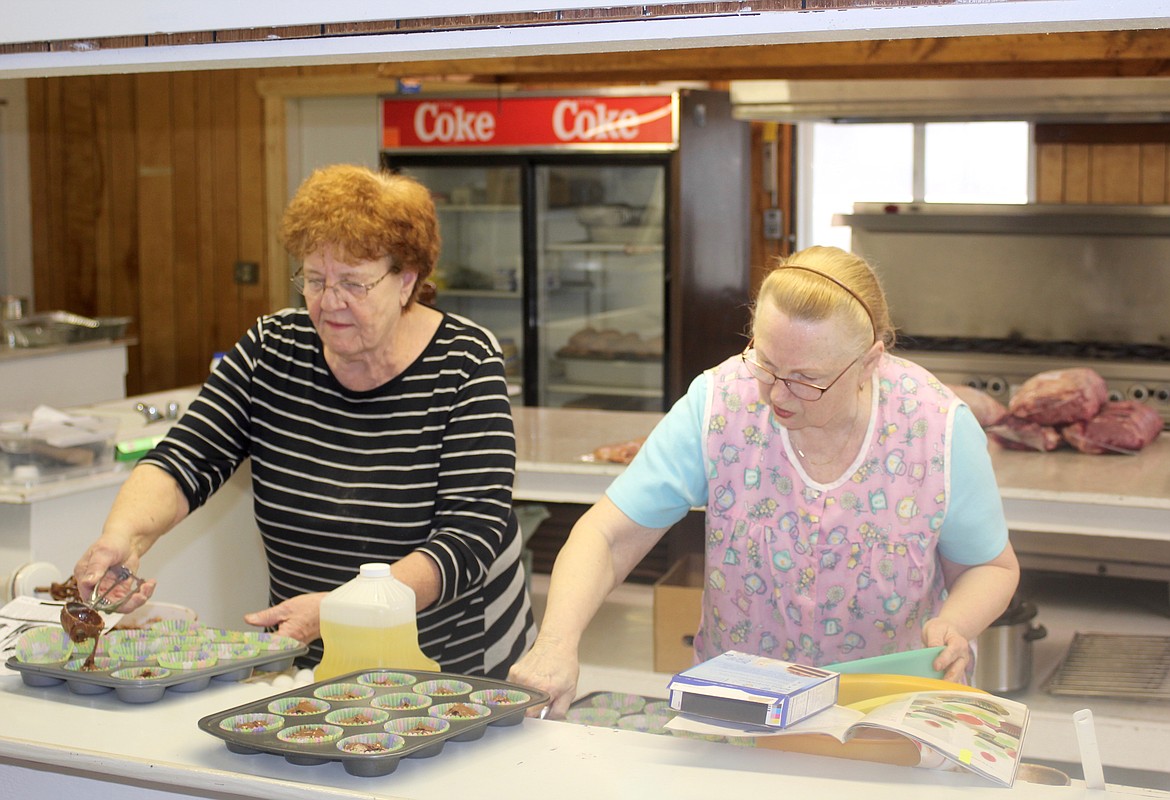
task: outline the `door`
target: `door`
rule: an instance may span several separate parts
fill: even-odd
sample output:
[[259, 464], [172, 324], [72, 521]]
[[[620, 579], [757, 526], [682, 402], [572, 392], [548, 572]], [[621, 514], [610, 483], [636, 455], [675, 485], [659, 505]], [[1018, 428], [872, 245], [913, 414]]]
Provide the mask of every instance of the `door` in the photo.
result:
[[535, 275], [538, 328], [537, 403], [542, 406], [599, 408], [617, 410], [664, 410], [666, 280], [667, 160], [644, 158], [634, 160], [582, 161], [536, 165], [534, 172], [535, 204]]
[[394, 159], [394, 168], [419, 180], [433, 193], [443, 241], [438, 266], [432, 279], [436, 287], [435, 308], [468, 318], [493, 332], [501, 344], [510, 396], [523, 396], [524, 324], [523, 303], [524, 281], [520, 187], [522, 172], [520, 164], [493, 165], [499, 161], [456, 161], [447, 156], [442, 164]]

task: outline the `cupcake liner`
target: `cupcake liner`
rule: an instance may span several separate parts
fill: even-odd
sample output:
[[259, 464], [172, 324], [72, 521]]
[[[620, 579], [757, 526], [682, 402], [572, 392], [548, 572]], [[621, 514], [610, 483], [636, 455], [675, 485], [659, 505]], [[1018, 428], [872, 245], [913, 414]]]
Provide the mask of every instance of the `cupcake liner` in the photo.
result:
[[220, 722], [221, 729], [235, 733], [250, 734], [259, 734], [268, 733], [280, 729], [284, 724], [284, 718], [278, 715], [261, 713], [246, 713], [227, 718]]
[[413, 692], [430, 695], [437, 698], [446, 697], [454, 697], [467, 694], [472, 690], [471, 684], [461, 681], [446, 679], [424, 681], [413, 686]]
[[281, 650], [290, 650], [300, 647], [300, 642], [293, 638], [276, 634], [260, 632], [245, 632], [244, 641], [249, 644], [254, 644], [264, 651]]
[[318, 698], [330, 702], [343, 702], [357, 700], [364, 700], [370, 698], [374, 695], [374, 688], [354, 683], [335, 683], [321, 686], [314, 690], [313, 695]]
[[491, 714], [491, 710], [488, 706], [472, 703], [454, 702], [456, 703], [446, 703], [434, 706], [428, 709], [428, 715], [444, 719], [454, 723], [469, 720], [482, 718]]
[[153, 636], [172, 636], [202, 638], [207, 638], [204, 628], [196, 622], [178, 619], [168, 619], [153, 623], [144, 628]]
[[109, 646], [109, 657], [128, 664], [136, 663], [140, 664], [155, 663], [156, 655], [147, 640], [143, 639], [127, 640]]
[[43, 664], [64, 662], [72, 655], [74, 648], [73, 643], [61, 628], [45, 626], [26, 630], [17, 640], [15, 646], [15, 657], [19, 662]]
[[288, 717], [300, 717], [326, 713], [331, 709], [330, 704], [323, 700], [307, 697], [283, 697], [272, 701], [268, 706], [268, 711], [275, 714], [279, 714]]
[[473, 692], [468, 695], [471, 702], [489, 706], [508, 706], [528, 702], [532, 697], [528, 694], [519, 690], [503, 689], [492, 689]]
[[[95, 658], [92, 667], [83, 671], [92, 672], [102, 672], [117, 669], [121, 663], [112, 658], [99, 656]], [[83, 672], [82, 668], [87, 660], [87, 656], [73, 658], [64, 665], [64, 669], [75, 672]]]
[[346, 753], [358, 755], [381, 755], [401, 749], [405, 746], [405, 739], [398, 735], [390, 733], [364, 733], [346, 737], [337, 742], [337, 749]]
[[327, 723], [344, 727], [358, 727], [370, 725], [382, 725], [389, 719], [389, 712], [378, 708], [346, 708], [328, 712], [324, 718]]
[[570, 708], [566, 713], [566, 721], [598, 727], [615, 727], [622, 714], [615, 709], [582, 706], [577, 708]]
[[391, 720], [385, 724], [384, 728], [387, 732], [397, 734], [406, 737], [425, 737], [446, 733], [450, 726], [450, 722], [445, 719], [426, 716], [415, 716], [398, 718]]
[[247, 643], [248, 635], [246, 632], [220, 628], [203, 628], [203, 636], [213, 643], [229, 643], [242, 645]]
[[415, 676], [407, 673], [387, 671], [363, 673], [355, 679], [359, 684], [377, 687], [397, 688], [414, 684], [418, 680]]
[[233, 642], [221, 640], [210, 640], [209, 649], [221, 660], [238, 660], [256, 657], [260, 652], [259, 647], [241, 642]]
[[151, 635], [146, 638], [152, 650], [157, 654], [180, 652], [186, 652], [202, 650], [207, 642], [199, 637], [166, 635], [160, 636]]
[[169, 677], [172, 670], [163, 667], [155, 666], [137, 666], [118, 669], [111, 673], [111, 677], [122, 680], [131, 680], [135, 681], [144, 680], [156, 680]]
[[344, 732], [341, 727], [322, 723], [308, 723], [283, 728], [277, 732], [277, 738], [284, 742], [304, 744], [319, 744], [331, 742], [340, 738]]
[[159, 666], [169, 669], [178, 670], [191, 670], [204, 669], [214, 666], [218, 661], [218, 657], [213, 653], [207, 650], [194, 650], [190, 651], [163, 652], [156, 655]]
[[666, 732], [665, 724], [670, 721], [671, 716], [663, 714], [633, 714], [620, 717], [617, 722], [617, 727], [624, 730], [661, 734]]
[[673, 715], [674, 711], [670, 707], [669, 700], [655, 700], [646, 702], [641, 713], [650, 714], [662, 714]]
[[433, 700], [428, 695], [409, 692], [394, 692], [375, 697], [370, 704], [376, 708], [396, 711], [421, 709], [430, 706]]
[[597, 708], [607, 708], [616, 710], [623, 714], [635, 714], [642, 711], [646, 702], [641, 695], [612, 692], [603, 692], [594, 696], [590, 704]]

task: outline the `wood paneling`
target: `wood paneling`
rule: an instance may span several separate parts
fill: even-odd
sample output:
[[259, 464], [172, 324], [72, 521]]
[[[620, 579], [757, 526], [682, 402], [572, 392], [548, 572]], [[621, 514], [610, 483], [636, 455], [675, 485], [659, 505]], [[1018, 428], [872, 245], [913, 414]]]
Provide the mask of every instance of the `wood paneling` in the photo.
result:
[[[28, 81], [34, 286], [39, 310], [63, 309], [90, 315], [130, 316], [140, 344], [131, 349], [127, 390], [136, 394], [201, 382], [213, 352], [229, 349], [258, 316], [284, 304], [287, 294], [285, 256], [275, 236], [285, 189], [284, 102], [290, 96], [392, 92], [398, 65], [365, 65], [47, 78]], [[1170, 32], [1128, 32], [1031, 37], [819, 44], [767, 50], [734, 47], [688, 52], [689, 65], [670, 64], [671, 78], [731, 74], [745, 59], [829, 75], [836, 67], [873, 71], [877, 64], [910, 71], [919, 77], [939, 77], [940, 66], [959, 63], [974, 77], [978, 62], [1015, 62], [1018, 76], [1036, 75], [1036, 54], [1075, 65], [1077, 51], [1091, 62], [1109, 47], [1116, 57], [1170, 63]], [[1112, 125], [1037, 130], [1037, 200], [1047, 203], [1164, 203], [1170, 201], [1170, 125]], [[579, 78], [578, 59], [529, 58], [447, 63], [447, 69], [474, 68], [520, 81], [556, 68], [562, 85]], [[751, 197], [753, 282], [780, 248], [762, 240], [758, 217], [769, 200], [757, 185]], [[791, 230], [792, 129], [780, 126], [777, 164], [787, 233]], [[649, 51], [607, 61], [635, 67], [648, 79], [663, 54]], [[233, 276], [236, 262], [258, 263], [258, 284], [237, 285]], [[757, 130], [752, 159], [757, 159], [761, 142]]]
[[[127, 389], [132, 395], [201, 382], [213, 352], [229, 349], [256, 317], [268, 311], [265, 210], [264, 114], [255, 81], [266, 73], [244, 70], [53, 78], [28, 81], [34, 281], [38, 310], [62, 309], [93, 316], [130, 316], [135, 320], [129, 332], [140, 342], [131, 348]], [[236, 261], [259, 263], [260, 283], [240, 286], [233, 281]]]
[[1170, 126], [1162, 124], [1082, 124], [1078, 125], [1037, 125], [1035, 133], [1037, 153], [1036, 170], [1037, 201], [1043, 203], [1098, 204], [1162, 204], [1170, 201]]

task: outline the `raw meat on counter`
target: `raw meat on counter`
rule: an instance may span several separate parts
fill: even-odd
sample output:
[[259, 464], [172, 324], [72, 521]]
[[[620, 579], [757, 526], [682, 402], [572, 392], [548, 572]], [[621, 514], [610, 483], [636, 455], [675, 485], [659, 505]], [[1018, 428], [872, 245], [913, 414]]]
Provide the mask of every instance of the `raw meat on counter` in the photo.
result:
[[982, 391], [967, 386], [949, 386], [970, 407], [988, 436], [1007, 449], [1048, 452], [1067, 444], [1087, 454], [1135, 453], [1154, 441], [1162, 431], [1163, 421], [1159, 413], [1151, 407], [1136, 401], [1108, 402], [1106, 382], [1098, 373], [1088, 368], [1070, 368], [1039, 373], [1023, 383], [1006, 407]]
[[1108, 392], [1105, 380], [1093, 369], [1080, 367], [1042, 372], [1026, 380], [1009, 402], [1008, 407], [1012, 415], [1042, 425], [1058, 426], [1075, 422], [1086, 422], [1094, 417], [1107, 400]]
[[989, 436], [1007, 449], [1037, 451], [1053, 451], [1064, 443], [1061, 433], [1056, 427], [1043, 425], [1008, 414], [996, 423], [985, 428]]
[[953, 392], [970, 407], [977, 421], [985, 429], [1001, 421], [1009, 413], [1007, 407], [986, 392], [967, 385], [947, 385]]
[[1061, 434], [1069, 444], [1084, 453], [1099, 454], [1115, 452], [1128, 453], [1138, 451], [1156, 439], [1163, 429], [1163, 420], [1157, 411], [1142, 403], [1134, 401], [1106, 402], [1096, 417], [1086, 422], [1075, 422], [1062, 429]]
[[593, 460], [622, 464], [629, 464], [645, 442], [646, 436], [627, 441], [603, 445], [595, 449], [592, 454]]

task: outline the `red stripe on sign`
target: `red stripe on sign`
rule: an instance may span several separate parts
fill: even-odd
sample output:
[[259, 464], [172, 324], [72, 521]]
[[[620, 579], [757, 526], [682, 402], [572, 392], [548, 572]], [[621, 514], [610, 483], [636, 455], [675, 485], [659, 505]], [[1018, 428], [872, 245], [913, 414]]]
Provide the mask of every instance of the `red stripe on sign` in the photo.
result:
[[647, 96], [587, 96], [553, 97], [383, 99], [382, 141], [385, 148], [480, 148], [525, 146], [675, 144], [674, 103], [672, 95]]

